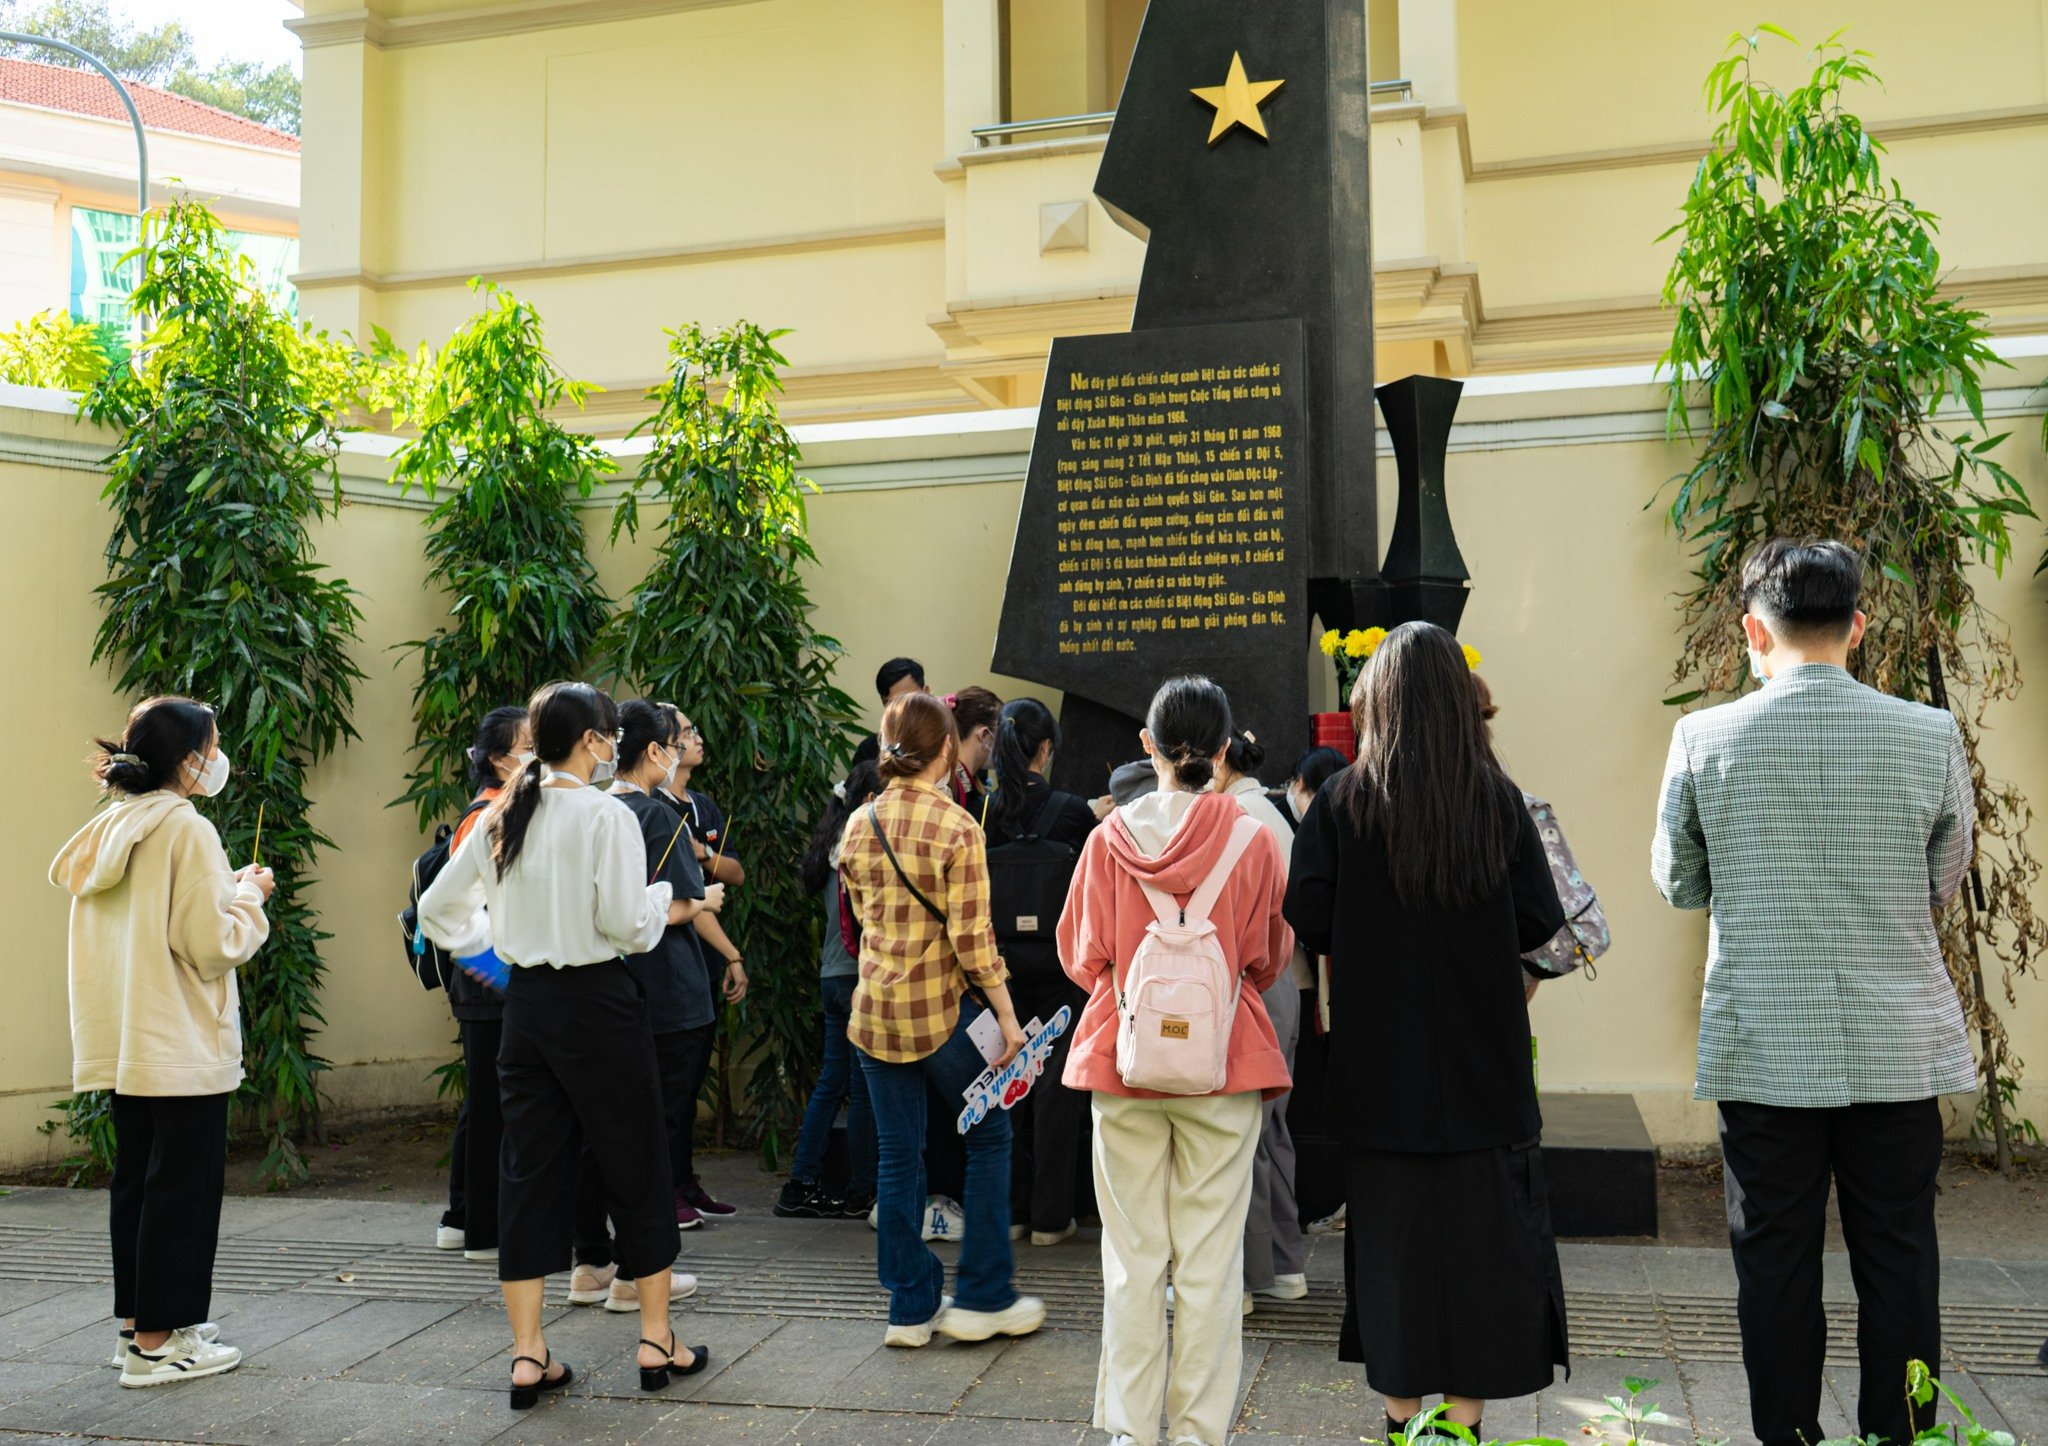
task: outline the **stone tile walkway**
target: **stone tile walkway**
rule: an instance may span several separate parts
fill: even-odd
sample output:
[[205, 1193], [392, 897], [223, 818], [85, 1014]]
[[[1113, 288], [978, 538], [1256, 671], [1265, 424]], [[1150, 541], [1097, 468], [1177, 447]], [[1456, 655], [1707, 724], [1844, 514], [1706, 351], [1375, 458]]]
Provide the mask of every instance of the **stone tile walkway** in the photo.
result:
[[[684, 1238], [684, 1262], [703, 1285], [676, 1313], [680, 1335], [712, 1346], [713, 1368], [658, 1395], [642, 1395], [633, 1366], [634, 1319], [560, 1305], [563, 1282], [550, 1282], [549, 1344], [579, 1372], [572, 1391], [520, 1416], [505, 1407], [506, 1336], [491, 1269], [430, 1248], [435, 1212], [418, 1204], [235, 1197], [226, 1203], [214, 1315], [246, 1364], [225, 1377], [140, 1391], [121, 1390], [106, 1363], [114, 1338], [104, 1252], [104, 1194], [20, 1189], [0, 1199], [0, 1444], [45, 1438], [256, 1443], [773, 1442], [794, 1446], [1065, 1446], [1104, 1438], [1088, 1429], [1101, 1312], [1096, 1247], [1086, 1236], [1048, 1250], [1020, 1246], [1020, 1284], [1049, 1301], [1048, 1329], [1024, 1340], [892, 1352], [881, 1345], [885, 1303], [873, 1280], [872, 1233], [862, 1224], [778, 1221], [761, 1208]], [[1595, 1446], [1584, 1425], [1625, 1374], [1660, 1378], [1652, 1397], [1681, 1424], [1651, 1429], [1652, 1440], [1751, 1439], [1732, 1308], [1733, 1278], [1724, 1252], [1578, 1244], [1563, 1247], [1575, 1355], [1572, 1376], [1538, 1397], [1492, 1406], [1486, 1432], [1504, 1439], [1541, 1433]], [[1341, 1237], [1313, 1237], [1307, 1301], [1261, 1304], [1248, 1323], [1236, 1441], [1338, 1444], [1378, 1434], [1378, 1406], [1359, 1369], [1334, 1360], [1341, 1291]], [[1955, 1259], [1946, 1267], [1946, 1378], [1988, 1423], [2048, 1446], [2048, 1376], [2033, 1360], [2048, 1327], [2048, 1263]], [[1853, 1300], [1844, 1259], [1828, 1259], [1835, 1340], [1823, 1418], [1830, 1431], [1847, 1435], [1854, 1412]]]

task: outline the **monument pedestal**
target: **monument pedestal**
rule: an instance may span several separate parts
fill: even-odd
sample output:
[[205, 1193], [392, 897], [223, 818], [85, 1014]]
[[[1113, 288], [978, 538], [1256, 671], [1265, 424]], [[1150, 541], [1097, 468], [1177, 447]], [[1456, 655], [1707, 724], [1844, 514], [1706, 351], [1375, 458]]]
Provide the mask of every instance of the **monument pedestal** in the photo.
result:
[[1656, 1236], [1658, 1228], [1656, 1151], [1632, 1095], [1576, 1093], [1542, 1095], [1544, 1165], [1554, 1231], [1560, 1237]]

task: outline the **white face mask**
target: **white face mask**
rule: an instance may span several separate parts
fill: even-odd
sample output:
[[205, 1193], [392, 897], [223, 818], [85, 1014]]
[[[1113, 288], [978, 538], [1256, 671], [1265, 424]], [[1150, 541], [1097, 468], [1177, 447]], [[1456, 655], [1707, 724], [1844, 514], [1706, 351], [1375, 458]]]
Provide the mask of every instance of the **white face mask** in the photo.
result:
[[189, 761], [185, 765], [186, 772], [196, 780], [196, 791], [204, 796], [211, 797], [218, 795], [226, 785], [231, 771], [230, 761], [224, 752], [216, 752], [213, 756], [204, 760], [202, 766], [194, 767]]
[[1288, 796], [1289, 805], [1298, 823], [1304, 819], [1310, 805], [1313, 801], [1311, 797], [1298, 790], [1290, 790]]
[[1764, 684], [1770, 681], [1764, 666], [1764, 654], [1758, 649], [1752, 647], [1747, 650], [1750, 669], [1753, 678], [1760, 684]]
[[610, 744], [612, 755], [611, 759], [595, 759], [590, 782], [592, 786], [602, 786], [615, 779], [616, 773], [617, 744]]

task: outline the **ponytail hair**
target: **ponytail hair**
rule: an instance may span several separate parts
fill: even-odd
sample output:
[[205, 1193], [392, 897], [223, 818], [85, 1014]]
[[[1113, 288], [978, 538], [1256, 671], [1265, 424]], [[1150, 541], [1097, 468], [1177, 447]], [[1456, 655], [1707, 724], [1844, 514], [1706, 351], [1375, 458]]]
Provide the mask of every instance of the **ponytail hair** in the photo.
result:
[[148, 698], [131, 709], [121, 740], [96, 739], [91, 772], [102, 788], [133, 796], [161, 790], [175, 780], [178, 770], [193, 753], [205, 754], [217, 733], [216, 717], [211, 707], [186, 697], [169, 695]]
[[1266, 749], [1248, 729], [1232, 733], [1228, 744], [1227, 761], [1232, 771], [1240, 775], [1255, 776], [1266, 760]]
[[1060, 727], [1049, 708], [1038, 699], [1027, 697], [1012, 700], [1001, 708], [995, 736], [995, 762], [997, 790], [992, 809], [1003, 831], [1015, 837], [1030, 826], [1031, 820], [1026, 816], [1027, 786], [1033, 760], [1048, 741], [1056, 751], [1061, 743]]
[[801, 879], [806, 893], [815, 894], [821, 891], [832, 877], [832, 854], [851, 816], [882, 789], [882, 781], [875, 762], [865, 760], [853, 767], [840, 790], [829, 798], [815, 825], [800, 866]]
[[1177, 786], [1186, 791], [1200, 791], [1214, 780], [1213, 758], [1229, 744], [1234, 729], [1230, 704], [1223, 688], [1205, 676], [1185, 676], [1169, 680], [1158, 689], [1149, 707], [1146, 724], [1155, 752], [1169, 761]]
[[468, 750], [468, 780], [472, 795], [500, 784], [493, 760], [511, 754], [521, 724], [527, 719], [527, 709], [516, 704], [491, 709], [480, 722], [472, 745]]
[[944, 703], [951, 710], [957, 737], [964, 739], [983, 727], [994, 728], [998, 723], [1003, 705], [1002, 700], [990, 690], [977, 686], [969, 686], [945, 697]]
[[494, 866], [502, 878], [523, 851], [525, 835], [538, 805], [544, 776], [550, 767], [567, 761], [586, 732], [610, 733], [618, 727], [618, 709], [609, 696], [584, 682], [552, 682], [540, 688], [527, 706], [535, 741], [535, 758], [514, 776], [484, 817], [484, 826], [489, 830]]
[[880, 730], [879, 776], [885, 783], [916, 776], [950, 753], [957, 758], [959, 738], [951, 708], [941, 700], [923, 692], [900, 695], [885, 709]]

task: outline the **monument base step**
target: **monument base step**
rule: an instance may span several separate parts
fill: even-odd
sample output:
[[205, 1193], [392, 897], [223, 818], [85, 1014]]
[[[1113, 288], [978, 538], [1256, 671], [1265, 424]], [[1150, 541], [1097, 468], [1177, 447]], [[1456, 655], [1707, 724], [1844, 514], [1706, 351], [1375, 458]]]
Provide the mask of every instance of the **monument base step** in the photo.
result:
[[1658, 1229], [1656, 1152], [1632, 1094], [1567, 1093], [1542, 1095], [1544, 1167], [1554, 1231], [1559, 1237], [1655, 1236]]

